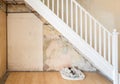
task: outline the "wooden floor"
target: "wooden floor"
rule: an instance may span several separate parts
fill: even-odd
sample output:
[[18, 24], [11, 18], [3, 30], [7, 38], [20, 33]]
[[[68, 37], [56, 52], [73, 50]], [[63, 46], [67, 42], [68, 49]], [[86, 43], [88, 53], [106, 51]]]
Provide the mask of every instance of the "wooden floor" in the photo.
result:
[[86, 77], [84, 80], [78, 81], [70, 81], [62, 79], [60, 74], [58, 73], [60, 72], [10, 72], [10, 73], [7, 79], [5, 84], [112, 84], [111, 82], [101, 75], [97, 73], [89, 73], [87, 72], [85, 73]]

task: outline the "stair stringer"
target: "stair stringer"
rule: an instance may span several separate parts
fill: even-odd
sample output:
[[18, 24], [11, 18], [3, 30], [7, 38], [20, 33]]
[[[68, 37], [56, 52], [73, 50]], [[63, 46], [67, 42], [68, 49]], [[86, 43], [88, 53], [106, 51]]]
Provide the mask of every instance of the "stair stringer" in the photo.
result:
[[66, 38], [67, 38], [70, 43], [76, 48], [80, 51], [79, 52], [83, 54], [85, 58], [89, 60], [96, 68], [110, 79], [113, 80], [113, 66], [108, 63], [100, 54], [96, 51], [86, 42], [77, 34], [67, 25], [58, 17], [46, 6], [39, 0], [25, 0], [26, 3], [30, 6], [43, 17], [56, 29]]

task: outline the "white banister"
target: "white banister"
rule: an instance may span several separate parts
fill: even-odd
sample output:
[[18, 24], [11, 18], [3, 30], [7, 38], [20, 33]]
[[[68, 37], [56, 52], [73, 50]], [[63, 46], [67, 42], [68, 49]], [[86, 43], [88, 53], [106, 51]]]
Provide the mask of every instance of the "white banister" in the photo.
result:
[[43, 3], [45, 3], [45, 0], [43, 0]]
[[97, 20], [88, 12], [75, 0], [72, 0], [72, 2], [73, 2], [77, 5], [79, 5], [77, 6], [83, 10], [81, 11], [85, 11], [83, 12], [87, 13], [87, 15], [93, 19], [97, 24], [101, 26], [101, 28], [105, 30], [106, 32], [111, 34], [101, 23]]
[[57, 0], [57, 15], [59, 18], [59, 0]]
[[90, 45], [92, 48], [92, 18], [90, 16], [90, 22], [89, 20], [90, 24]]
[[102, 36], [101, 26], [99, 26], [99, 52], [101, 56], [102, 54], [102, 39], [101, 36], [102, 38], [101, 34]]
[[[110, 32], [98, 21], [88, 12], [75, 0], [41, 0], [50, 10], [52, 13], [57, 14], [53, 16], [60, 18], [59, 19], [65, 23], [64, 25], [68, 25], [66, 26], [72, 29], [72, 30], [76, 35], [79, 34], [78, 38], [79, 37], [83, 39], [84, 42], [85, 40], [87, 44], [91, 46], [88, 47], [93, 49], [99, 54], [96, 56], [101, 56], [103, 60], [103, 57], [106, 65], [107, 65], [107, 62], [114, 70], [112, 74], [111, 72], [113, 79], [113, 84], [118, 84], [118, 34], [115, 29], [112, 34], [111, 32]], [[62, 28], [61, 29], [62, 31]]]
[[105, 59], [107, 58], [106, 53], [106, 32], [107, 31], [103, 30], [103, 34], [104, 42], [104, 48], [103, 52], [104, 50], [104, 55], [103, 55]]
[[75, 6], [76, 14], [76, 32], [78, 35], [78, 14], [77, 5]]
[[108, 61], [111, 65], [111, 38], [110, 40], [111, 35], [109, 33], [108, 36]]
[[112, 63], [114, 68], [113, 75], [113, 84], [118, 84], [119, 79], [117, 78], [119, 78], [118, 75], [119, 77], [118, 72], [118, 32], [116, 30], [115, 28], [112, 34]]
[[71, 1], [71, 27], [73, 30], [73, 4], [72, 0]]
[[50, 5], [49, 7], [50, 3], [49, 0], [47, 0], [47, 5], [49, 9]]
[[68, 12], [68, 0], [66, 0], [66, 22], [68, 26], [68, 15], [69, 17]]
[[61, 19], [64, 21], [64, 0], [61, 0], [61, 4], [62, 8], [61, 6], [62, 14], [61, 13], [62, 17]]
[[87, 35], [88, 37], [87, 32], [88, 34], [87, 29], [87, 24], [88, 26], [87, 19], [87, 14], [85, 12], [85, 40], [87, 43]]
[[82, 27], [83, 23], [82, 20], [83, 22], [83, 18], [82, 9], [80, 7], [80, 35], [82, 39], [83, 35], [83, 25]]
[[97, 50], [97, 37], [96, 26], [96, 22], [94, 22], [94, 49]]
[[54, 5], [54, 0], [52, 0], [52, 10], [54, 13], [54, 7], [55, 3]]

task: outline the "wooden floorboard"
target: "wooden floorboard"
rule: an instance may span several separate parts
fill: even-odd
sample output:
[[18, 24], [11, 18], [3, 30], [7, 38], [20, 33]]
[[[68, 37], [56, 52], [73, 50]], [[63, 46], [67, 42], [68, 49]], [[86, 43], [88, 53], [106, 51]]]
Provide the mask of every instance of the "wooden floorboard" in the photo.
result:
[[98, 73], [95, 73], [85, 72], [86, 78], [84, 80], [74, 81], [66, 80], [62, 79], [60, 73], [58, 72], [10, 72], [10, 73], [7, 79], [5, 84], [113, 84], [103, 76]]

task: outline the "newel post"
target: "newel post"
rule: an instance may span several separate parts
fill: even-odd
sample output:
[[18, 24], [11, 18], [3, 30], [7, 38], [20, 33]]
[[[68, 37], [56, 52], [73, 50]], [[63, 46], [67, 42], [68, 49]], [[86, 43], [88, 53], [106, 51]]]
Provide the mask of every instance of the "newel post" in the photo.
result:
[[116, 29], [114, 29], [112, 35], [112, 62], [114, 70], [113, 73], [113, 84], [120, 84], [118, 83], [119, 81], [118, 75], [119, 77], [118, 72], [118, 31], [117, 33]]

